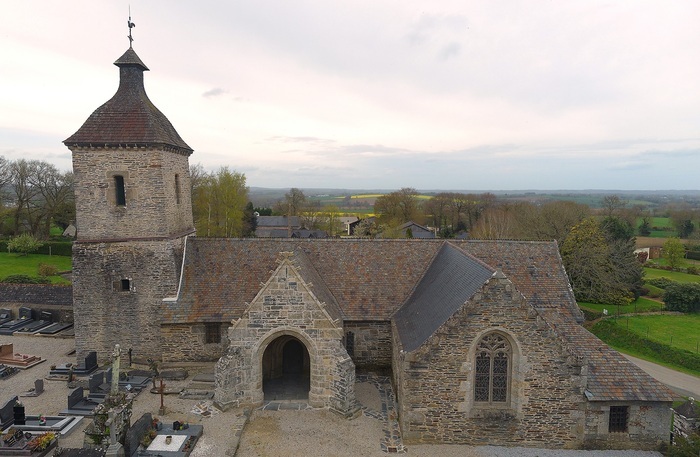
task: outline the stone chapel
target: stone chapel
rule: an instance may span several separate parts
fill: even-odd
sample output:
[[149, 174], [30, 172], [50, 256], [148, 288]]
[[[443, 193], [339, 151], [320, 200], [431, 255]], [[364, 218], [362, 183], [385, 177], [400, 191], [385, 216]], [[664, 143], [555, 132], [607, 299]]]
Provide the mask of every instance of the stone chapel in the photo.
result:
[[262, 405], [268, 381], [303, 382], [301, 397], [313, 406], [327, 408], [350, 418], [359, 409], [354, 393], [356, 370], [381, 370], [390, 374], [397, 397], [401, 433], [405, 442], [519, 445], [558, 448], [621, 448], [654, 449], [669, 439], [672, 392], [585, 330], [555, 242], [450, 240], [268, 239], [216, 239], [196, 237], [192, 215], [188, 159], [193, 151], [147, 96], [144, 86], [145, 65], [131, 47], [115, 62], [121, 78], [115, 95], [92, 113], [78, 131], [63, 142], [72, 151], [78, 231], [73, 250], [73, 280], [76, 348], [79, 357], [94, 349], [104, 362], [115, 343], [133, 350], [134, 360], [216, 361], [216, 401], [222, 408]]

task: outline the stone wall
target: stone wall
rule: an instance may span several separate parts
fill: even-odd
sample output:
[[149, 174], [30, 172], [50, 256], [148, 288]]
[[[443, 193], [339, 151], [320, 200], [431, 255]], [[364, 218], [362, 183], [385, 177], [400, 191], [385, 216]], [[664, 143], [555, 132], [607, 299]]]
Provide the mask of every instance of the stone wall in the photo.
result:
[[[75, 242], [73, 248], [73, 282], [75, 321], [75, 338], [78, 361], [92, 350], [97, 351], [99, 361], [106, 361], [115, 343], [125, 349], [134, 348], [133, 356], [135, 361], [144, 361], [148, 358], [160, 358], [162, 351], [161, 344], [160, 311], [163, 297], [174, 295], [177, 291], [184, 237], [171, 240], [100, 243]], [[125, 281], [129, 285], [128, 290], [122, 290]]]
[[[400, 340], [394, 327], [394, 379], [397, 390], [401, 428], [405, 442], [460, 443], [476, 445], [532, 446], [558, 448], [576, 448], [582, 444], [584, 411], [581, 367], [562, 346], [558, 338], [528, 305], [510, 281], [504, 278], [492, 278], [477, 294], [441, 326], [421, 347], [410, 353], [402, 353]], [[494, 331], [507, 339], [512, 349], [510, 373], [510, 389], [507, 402], [490, 404], [474, 402], [474, 366], [476, 346], [480, 338]]]
[[215, 399], [222, 408], [246, 405], [260, 405], [263, 401], [263, 371], [262, 366], [266, 349], [280, 337], [297, 339], [305, 348], [309, 358], [310, 388], [308, 399], [310, 406], [325, 407], [344, 415], [352, 415], [358, 408], [354, 394], [355, 368], [342, 343], [343, 337], [342, 322], [333, 320], [306, 284], [293, 263], [283, 257], [279, 266], [241, 318], [235, 322], [229, 331], [230, 345], [226, 354], [217, 362]]
[[344, 321], [346, 344], [348, 348], [348, 334], [352, 332], [352, 351], [350, 354], [353, 361], [358, 368], [370, 369], [373, 368], [391, 368], [392, 351], [391, 323], [387, 321]]
[[[193, 228], [188, 155], [155, 148], [130, 148], [113, 149], [97, 148], [73, 148], [73, 169], [75, 181], [76, 223], [78, 240], [95, 240], [164, 237], [185, 232]], [[115, 176], [123, 176], [127, 204], [120, 206], [116, 202]], [[179, 199], [176, 195], [176, 174], [179, 188]]]
[[15, 318], [18, 314], [19, 307], [26, 307], [31, 308], [34, 312], [36, 317], [39, 318], [42, 312], [51, 312], [53, 322], [73, 323], [73, 309], [72, 286], [66, 286], [46, 285], [28, 284], [8, 284], [0, 283], [0, 308], [11, 309]]
[[[670, 440], [669, 425], [672, 419], [671, 403], [653, 402], [631, 402], [627, 403], [587, 402], [586, 413], [584, 447], [595, 449], [626, 449], [649, 450], [659, 449], [662, 444], [668, 444]], [[609, 432], [609, 418], [610, 406], [628, 406], [628, 432]]]
[[177, 362], [184, 361], [188, 362], [201, 361], [216, 361], [225, 354], [225, 352], [229, 345], [228, 336], [228, 324], [221, 323], [221, 343], [205, 343], [205, 328], [204, 324], [192, 323], [194, 324], [174, 324], [162, 325], [161, 329], [162, 341], [162, 358], [163, 362]]

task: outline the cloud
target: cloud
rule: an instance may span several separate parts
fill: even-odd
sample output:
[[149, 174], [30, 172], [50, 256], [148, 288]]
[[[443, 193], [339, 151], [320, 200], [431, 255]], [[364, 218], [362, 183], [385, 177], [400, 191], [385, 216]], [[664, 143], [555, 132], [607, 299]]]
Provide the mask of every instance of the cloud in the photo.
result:
[[462, 46], [456, 42], [451, 42], [442, 48], [439, 54], [440, 60], [447, 60], [460, 54]]
[[227, 91], [221, 88], [217, 87], [212, 89], [211, 89], [203, 93], [202, 96], [206, 98], [215, 97], [225, 94]]

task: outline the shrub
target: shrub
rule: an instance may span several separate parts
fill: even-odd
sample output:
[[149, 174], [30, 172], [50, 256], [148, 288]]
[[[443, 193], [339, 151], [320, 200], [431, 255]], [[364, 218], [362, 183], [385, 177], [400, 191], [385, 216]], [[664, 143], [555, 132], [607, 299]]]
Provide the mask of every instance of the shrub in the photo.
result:
[[700, 311], [700, 283], [677, 283], [666, 288], [663, 297], [667, 309], [674, 311], [685, 312], [696, 312]]
[[43, 277], [55, 276], [58, 272], [58, 268], [54, 265], [41, 263], [38, 266], [38, 274]]
[[647, 281], [647, 283], [652, 285], [661, 289], [665, 289], [670, 286], [678, 283], [675, 281], [665, 277], [661, 277], [659, 278], [651, 279]]
[[687, 273], [690, 274], [697, 275], [699, 274], [699, 270], [698, 267], [694, 266], [689, 266], [687, 269]]
[[9, 250], [14, 252], [18, 252], [25, 256], [32, 252], [37, 251], [43, 244], [30, 234], [24, 233], [13, 238], [8, 242], [7, 246]]
[[1, 280], [0, 282], [6, 283], [25, 284], [49, 284], [50, 280], [47, 278], [37, 278], [26, 275], [20, 274], [16, 274], [14, 275], [10, 275]]

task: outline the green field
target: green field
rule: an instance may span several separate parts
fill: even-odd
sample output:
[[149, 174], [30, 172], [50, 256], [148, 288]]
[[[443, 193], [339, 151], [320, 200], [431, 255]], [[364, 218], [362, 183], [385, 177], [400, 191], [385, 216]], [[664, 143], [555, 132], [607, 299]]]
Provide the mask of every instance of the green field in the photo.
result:
[[700, 348], [700, 314], [688, 314], [686, 315], [668, 315], [638, 316], [624, 317], [619, 320], [619, 325], [624, 325], [631, 331], [650, 340], [654, 341], [674, 347], [683, 349], [697, 353]]
[[[41, 263], [46, 264], [55, 265], [59, 271], [66, 271], [71, 270], [71, 258], [64, 256], [51, 256], [36, 254], [31, 254], [27, 256], [22, 256], [12, 253], [0, 253], [0, 278], [4, 278], [9, 275], [22, 274], [34, 277], [38, 277], [38, 268]], [[69, 284], [70, 282], [59, 276], [53, 276], [48, 278], [55, 284]]]
[[700, 282], [700, 275], [693, 275], [679, 272], [650, 268], [644, 268], [645, 273], [644, 278], [645, 280], [654, 279], [658, 278], [663, 277], [679, 282]]

